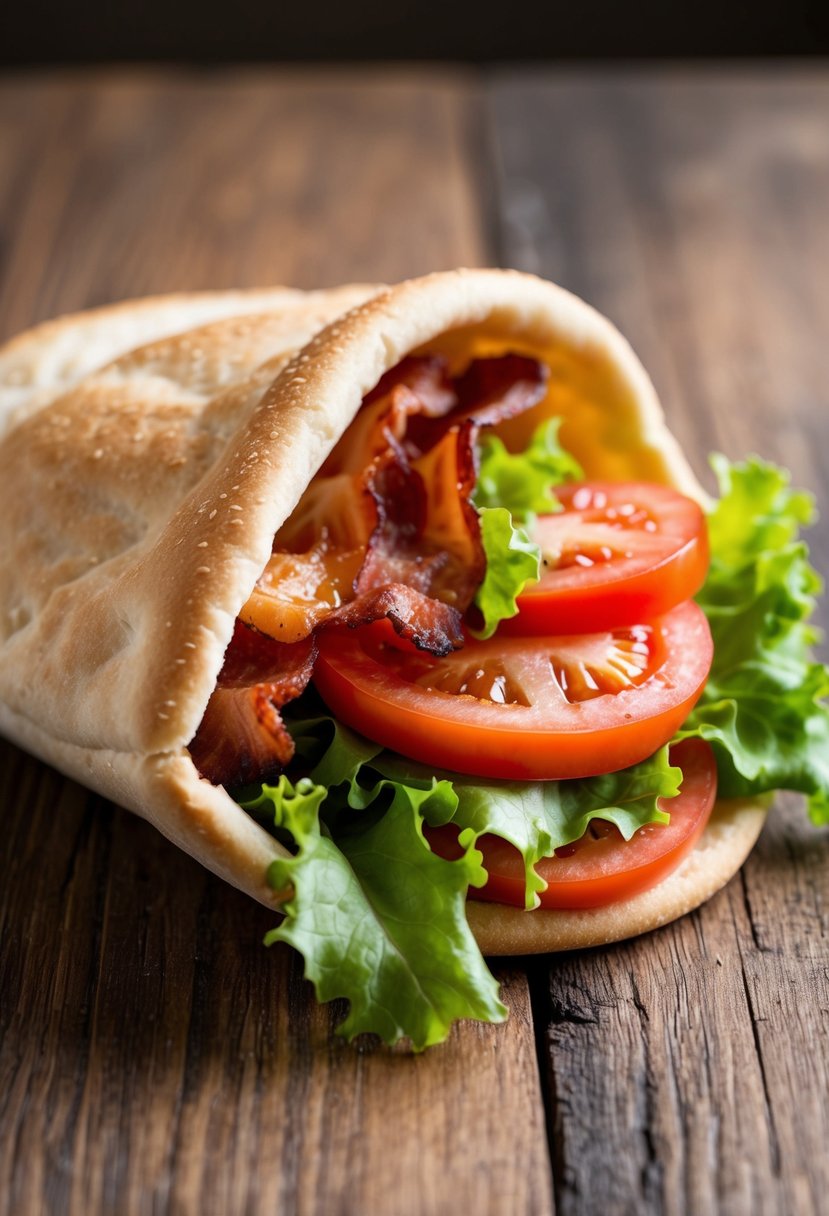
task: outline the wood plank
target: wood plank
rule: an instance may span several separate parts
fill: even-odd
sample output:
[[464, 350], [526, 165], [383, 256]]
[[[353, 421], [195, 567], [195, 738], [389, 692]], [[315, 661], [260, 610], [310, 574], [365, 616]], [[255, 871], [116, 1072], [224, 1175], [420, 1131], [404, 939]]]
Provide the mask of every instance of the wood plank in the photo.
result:
[[368, 68], [311, 74], [300, 71], [45, 73], [0, 81], [0, 203], [3, 207], [3, 287], [0, 335], [59, 312], [151, 292], [275, 284], [317, 288], [357, 279], [382, 282], [485, 259], [474, 159], [476, 116], [469, 89], [454, 75], [436, 70], [428, 78]]
[[[825, 518], [829, 508], [827, 447], [829, 291], [825, 272], [829, 257], [829, 79], [825, 72], [671, 71], [534, 74], [502, 77], [492, 92], [501, 178], [501, 260], [558, 280], [615, 318], [653, 375], [672, 425], [701, 474], [710, 449], [724, 449], [732, 458], [755, 450], [790, 467], [797, 482], [815, 489]], [[698, 913], [642, 941], [540, 965], [534, 980], [538, 1016], [546, 1019], [547, 1076], [558, 1212], [816, 1212], [824, 1210], [829, 1176], [829, 920], [829, 837], [810, 827], [795, 798], [780, 802], [742, 876]], [[812, 534], [814, 558], [829, 573], [829, 535], [825, 527]]]
[[[0, 1211], [116, 1212], [449, 1213], [461, 1202], [480, 1212], [551, 1212], [549, 1160], [527, 982], [520, 969], [501, 972], [513, 1017], [506, 1028], [459, 1026], [447, 1044], [418, 1057], [365, 1044], [348, 1048], [332, 1032], [343, 1011], [317, 1008], [291, 951], [259, 944], [273, 917], [203, 871], [149, 828], [0, 741], [0, 804], [5, 812], [0, 857]], [[477, 173], [483, 121], [473, 88], [453, 73], [361, 72], [335, 75], [141, 73], [22, 77], [0, 85], [0, 230], [3, 234], [0, 327], [5, 333], [59, 311], [144, 292], [278, 282], [319, 286], [349, 279], [393, 279], [439, 267], [488, 260]]]

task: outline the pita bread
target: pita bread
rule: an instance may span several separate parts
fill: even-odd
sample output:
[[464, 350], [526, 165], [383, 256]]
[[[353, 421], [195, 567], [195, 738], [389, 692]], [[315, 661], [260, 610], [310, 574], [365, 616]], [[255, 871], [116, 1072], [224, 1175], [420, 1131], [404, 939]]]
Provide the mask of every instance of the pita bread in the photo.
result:
[[[283, 290], [162, 297], [76, 315], [35, 328], [0, 351], [0, 730], [44, 760], [138, 813], [216, 873], [266, 904], [275, 903], [263, 875], [281, 847], [224, 792], [199, 777], [186, 750], [210, 697], [238, 614], [270, 554], [274, 535], [380, 375], [414, 350], [442, 351], [458, 366], [475, 356], [517, 350], [543, 359], [552, 369], [548, 399], [512, 426], [529, 430], [546, 414], [563, 416], [562, 438], [593, 477], [663, 481], [700, 498], [703, 493], [669, 432], [649, 379], [625, 340], [601, 314], [560, 288], [514, 271], [456, 271], [380, 289], [360, 285], [311, 294]], [[739, 868], [762, 823], [764, 807], [720, 807], [701, 849], [652, 893], [599, 914], [530, 913], [476, 904], [469, 917], [485, 952], [516, 953], [594, 944], [648, 929], [698, 905]]]

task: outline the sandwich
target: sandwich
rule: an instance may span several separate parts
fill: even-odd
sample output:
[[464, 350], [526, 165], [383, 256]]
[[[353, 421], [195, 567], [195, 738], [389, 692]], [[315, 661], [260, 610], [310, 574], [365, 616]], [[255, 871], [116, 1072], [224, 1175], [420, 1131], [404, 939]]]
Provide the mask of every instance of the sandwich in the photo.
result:
[[315, 294], [281, 290], [165, 297], [79, 314], [28, 331], [0, 349], [0, 731], [44, 760], [146, 818], [210, 869], [275, 910], [274, 940], [298, 948], [320, 1000], [348, 999], [343, 1033], [408, 1039], [417, 1050], [441, 1040], [457, 1017], [501, 1021], [506, 1013], [483, 956], [561, 950], [607, 943], [655, 928], [703, 903], [739, 869], [759, 834], [775, 789], [802, 791], [815, 823], [829, 822], [829, 677], [813, 656], [812, 614], [820, 585], [799, 535], [814, 513], [809, 495], [790, 489], [786, 473], [754, 457], [736, 466], [718, 457], [719, 498], [708, 498], [670, 433], [647, 374], [619, 332], [590, 306], [551, 284], [512, 271], [453, 271], [384, 288], [363, 284]]

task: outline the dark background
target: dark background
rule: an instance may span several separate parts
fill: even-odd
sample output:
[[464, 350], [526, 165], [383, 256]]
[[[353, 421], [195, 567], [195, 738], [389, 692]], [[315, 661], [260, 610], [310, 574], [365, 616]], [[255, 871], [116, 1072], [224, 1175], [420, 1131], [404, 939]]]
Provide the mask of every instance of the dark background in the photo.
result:
[[825, 0], [756, 0], [701, 0], [697, 3], [672, 3], [668, 0], [553, 0], [519, 4], [512, 0], [484, 3], [425, 0], [293, 0], [288, 4], [275, 0], [82, 0], [0, 0], [0, 65], [114, 61], [171, 60], [192, 62], [414, 59], [475, 61], [685, 57], [820, 55], [829, 52], [829, 3]]

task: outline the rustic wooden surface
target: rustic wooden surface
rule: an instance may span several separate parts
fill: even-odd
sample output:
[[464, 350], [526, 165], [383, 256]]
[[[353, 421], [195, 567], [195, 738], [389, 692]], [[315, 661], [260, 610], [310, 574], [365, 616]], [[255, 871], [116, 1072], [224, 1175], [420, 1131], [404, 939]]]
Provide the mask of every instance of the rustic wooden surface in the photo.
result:
[[[341, 1010], [317, 1008], [289, 950], [261, 948], [270, 915], [212, 878], [146, 826], [0, 741], [0, 1212], [367, 1213], [757, 1213], [826, 1211], [829, 1175], [829, 839], [808, 826], [796, 800], [784, 798], [742, 875], [700, 912], [647, 938], [613, 948], [498, 968], [512, 1016], [505, 1029], [463, 1024], [445, 1045], [417, 1057], [364, 1044], [347, 1048], [332, 1034]], [[0, 83], [0, 337], [51, 314], [143, 292], [284, 282], [301, 286], [395, 278], [459, 264], [498, 263], [538, 271], [581, 293], [618, 321], [650, 368], [674, 426], [701, 474], [708, 450], [759, 451], [787, 463], [829, 508], [829, 412], [829, 77], [814, 71], [677, 72], [360, 72], [142, 73], [13, 76]], [[814, 535], [816, 560], [829, 572], [827, 531]]]

